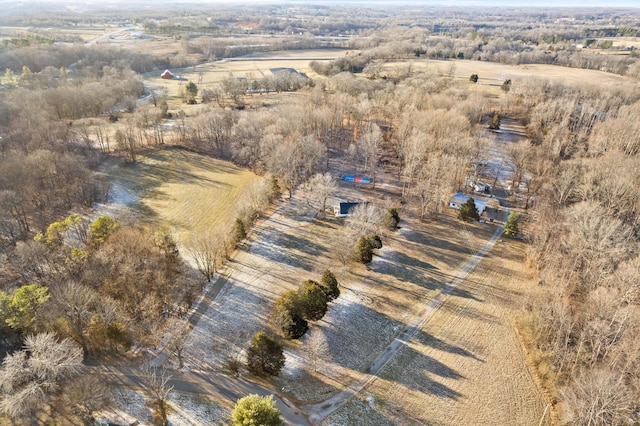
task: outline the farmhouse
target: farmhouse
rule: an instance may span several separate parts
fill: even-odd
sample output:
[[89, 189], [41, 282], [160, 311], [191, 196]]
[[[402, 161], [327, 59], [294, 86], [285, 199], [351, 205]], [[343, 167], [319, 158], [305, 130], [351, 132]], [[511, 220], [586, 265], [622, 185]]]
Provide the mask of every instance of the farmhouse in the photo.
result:
[[451, 199], [449, 203], [449, 208], [459, 209], [466, 203], [468, 199], [473, 198], [475, 203], [475, 205], [478, 211], [479, 215], [483, 214], [487, 207], [488, 200], [483, 198], [477, 197], [473, 197], [460, 193], [456, 193]]
[[363, 203], [360, 202], [341, 202], [336, 206], [334, 206], [334, 216], [337, 217], [346, 217], [351, 215], [354, 208], [359, 205]]
[[164, 79], [172, 79], [176, 76], [167, 69], [161, 74], [161, 78]]

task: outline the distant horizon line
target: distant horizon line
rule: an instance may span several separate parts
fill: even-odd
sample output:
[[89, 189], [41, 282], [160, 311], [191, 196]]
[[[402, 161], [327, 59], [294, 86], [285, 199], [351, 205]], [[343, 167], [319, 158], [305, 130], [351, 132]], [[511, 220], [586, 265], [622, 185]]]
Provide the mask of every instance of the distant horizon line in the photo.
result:
[[500, 0], [489, 2], [482, 0], [399, 0], [389, 4], [388, 0], [245, 0], [143, 0], [133, 4], [128, 0], [87, 1], [83, 0], [31, 0], [22, 2], [13, 0], [0, 0], [0, 4], [10, 4], [15, 8], [24, 5], [29, 9], [38, 4], [80, 4], [92, 8], [108, 9], [114, 5], [128, 4], [130, 9], [142, 8], [153, 4], [172, 5], [178, 8], [193, 5], [202, 6], [208, 4], [229, 5], [302, 5], [310, 6], [319, 5], [347, 5], [351, 4], [381, 6], [391, 9], [400, 6], [420, 6], [453, 8], [458, 7], [468, 7], [489, 9], [503, 7], [515, 7], [525, 9], [598, 9], [602, 10], [623, 8], [630, 9], [639, 9], [640, 5], [637, 0], [617, 0], [603, 5], [601, 0], [563, 0], [559, 1], [547, 0], [534, 0], [530, 3], [523, 0]]

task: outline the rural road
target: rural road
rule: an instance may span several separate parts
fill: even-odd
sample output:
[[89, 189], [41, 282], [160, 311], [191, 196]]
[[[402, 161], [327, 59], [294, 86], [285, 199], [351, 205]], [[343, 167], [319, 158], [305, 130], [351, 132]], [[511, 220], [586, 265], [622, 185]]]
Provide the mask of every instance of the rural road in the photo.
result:
[[108, 33], [103, 34], [97, 37], [92, 40], [85, 43], [86, 46], [90, 46], [95, 45], [100, 42], [108, 42], [108, 41], [111, 37], [124, 32], [134, 29], [133, 27], [124, 27]]
[[[206, 395], [215, 399], [235, 402], [240, 398], [250, 394], [273, 395], [277, 407], [281, 412], [286, 424], [297, 426], [310, 424], [303, 414], [289, 401], [283, 396], [276, 394], [270, 389], [251, 382], [221, 374], [198, 372], [184, 372], [172, 370], [166, 370], [170, 379], [168, 384], [178, 391]], [[143, 389], [147, 387], [145, 375], [143, 369], [139, 367], [109, 366], [97, 366], [92, 369], [97, 374], [104, 375], [109, 383], [115, 386], [132, 389]]]
[[313, 424], [317, 424], [330, 415], [351, 399], [356, 394], [366, 387], [369, 383], [376, 379], [377, 375], [401, 348], [421, 329], [423, 325], [443, 304], [456, 287], [460, 284], [481, 261], [491, 249], [503, 233], [503, 227], [499, 226], [482, 248], [469, 259], [456, 274], [455, 278], [443, 287], [435, 298], [431, 299], [424, 307], [419, 315], [415, 316], [369, 367], [369, 371], [360, 378], [351, 384], [346, 389], [326, 400], [312, 405], [305, 405], [304, 409]]

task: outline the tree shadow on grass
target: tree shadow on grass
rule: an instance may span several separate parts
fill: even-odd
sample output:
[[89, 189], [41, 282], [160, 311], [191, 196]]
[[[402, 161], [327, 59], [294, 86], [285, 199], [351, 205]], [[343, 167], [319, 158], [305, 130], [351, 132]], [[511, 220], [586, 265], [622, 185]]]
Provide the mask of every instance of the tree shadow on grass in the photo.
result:
[[[443, 239], [430, 235], [428, 235], [422, 232], [407, 232], [403, 234], [404, 239], [414, 248], [424, 252], [430, 250], [447, 251], [462, 255], [472, 254], [476, 252], [472, 248], [455, 243], [448, 239]], [[457, 232], [457, 229], [452, 229], [452, 232]]]
[[495, 315], [489, 313], [483, 312], [464, 302], [458, 303], [458, 301], [453, 300], [449, 299], [440, 309], [442, 309], [449, 312], [453, 312], [455, 315], [472, 319], [481, 321], [487, 323], [495, 323], [499, 322], [499, 317]]
[[[113, 171], [114, 178], [130, 189], [143, 192], [155, 189], [168, 182], [176, 181], [185, 184], [193, 184], [197, 183], [205, 185], [213, 185], [227, 188], [230, 186], [228, 183], [210, 179], [203, 176], [190, 172], [185, 169], [174, 166], [172, 159], [165, 154], [159, 153], [151, 153], [142, 160], [134, 163], [122, 163], [116, 166]], [[193, 161], [197, 161], [197, 157], [177, 161], [183, 161], [191, 163]], [[149, 160], [156, 161], [157, 163], [147, 161]]]
[[379, 374], [381, 378], [398, 383], [410, 389], [413, 389], [422, 393], [434, 395], [438, 397], [450, 399], [455, 401], [464, 396], [462, 394], [443, 382], [446, 380], [464, 380], [465, 376], [455, 369], [433, 357], [419, 352], [410, 346], [405, 344], [394, 356], [394, 358], [389, 365], [385, 366]]
[[447, 342], [425, 331], [421, 331], [413, 338], [418, 340], [419, 342], [424, 344], [435, 349], [453, 354], [471, 358], [477, 361], [484, 363], [484, 360], [478, 357], [472, 352], [459, 346], [454, 345]]
[[478, 302], [482, 302], [484, 301], [471, 292], [467, 290], [463, 289], [458, 285], [455, 286], [449, 283], [445, 283], [442, 288], [444, 293], [457, 297], [461, 297], [467, 299], [471, 299]]
[[[484, 363], [485, 361], [468, 349], [448, 342], [420, 329], [409, 341], [410, 343], [403, 344], [388, 364], [380, 371], [379, 376], [387, 380], [399, 383], [407, 387], [423, 393], [453, 400], [458, 400], [464, 396], [450, 386], [451, 380], [457, 381], [466, 379], [466, 377], [451, 365]], [[441, 358], [440, 353], [444, 353]]]
[[393, 251], [387, 251], [384, 256], [377, 256], [372, 263], [371, 270], [379, 274], [387, 275], [396, 279], [417, 285], [429, 290], [434, 290], [441, 289], [444, 293], [455, 296], [471, 299], [482, 302], [483, 300], [467, 290], [462, 289], [457, 285], [451, 284], [458, 279], [458, 276], [441, 272], [438, 268], [428, 263], [395, 250]]
[[259, 235], [254, 236], [252, 245], [249, 250], [251, 253], [261, 257], [270, 262], [275, 262], [293, 267], [304, 269], [306, 271], [313, 272], [315, 267], [315, 259], [321, 258], [327, 255], [326, 251], [321, 245], [306, 238], [284, 232], [278, 233], [272, 229], [266, 228], [257, 231], [261, 233], [269, 232], [274, 233], [266, 240]]
[[408, 282], [430, 289], [436, 289], [433, 282], [427, 274], [431, 271], [438, 269], [427, 262], [411, 257], [400, 251], [392, 249], [387, 249], [380, 254], [375, 256], [369, 267], [374, 273], [390, 276], [397, 280]]

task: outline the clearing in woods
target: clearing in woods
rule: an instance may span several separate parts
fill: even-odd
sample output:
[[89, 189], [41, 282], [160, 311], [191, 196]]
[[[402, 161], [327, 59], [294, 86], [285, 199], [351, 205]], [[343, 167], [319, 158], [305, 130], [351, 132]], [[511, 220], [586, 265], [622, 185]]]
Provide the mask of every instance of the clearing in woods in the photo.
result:
[[118, 202], [120, 191], [127, 191], [123, 201], [131, 206], [130, 213], [141, 219], [144, 224], [159, 228], [169, 228], [180, 242], [187, 241], [190, 235], [198, 235], [221, 226], [228, 226], [234, 220], [239, 202], [250, 187], [262, 180], [259, 176], [226, 162], [178, 148], [172, 148], [148, 152], [138, 157], [135, 163], [120, 163], [110, 168], [108, 172], [114, 187], [112, 191], [114, 201]]
[[[436, 70], [442, 74], [450, 74], [458, 80], [469, 82], [471, 74], [477, 74], [479, 78], [477, 85], [486, 86], [498, 89], [503, 82], [508, 79], [548, 79], [558, 82], [584, 85], [586, 81], [599, 85], [615, 85], [633, 82], [635, 79], [601, 71], [566, 67], [554, 65], [539, 64], [511, 65], [491, 62], [468, 60], [438, 60], [425, 59], [411, 61], [412, 66], [416, 69]], [[406, 63], [406, 61], [385, 63], [385, 67], [392, 67]], [[500, 94], [501, 90], [496, 90], [494, 94]]]
[[169, 79], [162, 79], [160, 75], [162, 71], [145, 74], [145, 83], [151, 87], [165, 89], [169, 97], [179, 97], [184, 90], [185, 84], [189, 81], [196, 83], [199, 89], [211, 89], [219, 86], [222, 81], [231, 77], [238, 78], [258, 79], [273, 75], [271, 69], [284, 67], [295, 69], [299, 72], [307, 74], [310, 78], [316, 78], [317, 74], [311, 70], [309, 65], [312, 60], [316, 60], [320, 62], [331, 60], [344, 55], [349, 50], [339, 49], [309, 49], [292, 52], [288, 51], [258, 53], [241, 57], [208, 62], [192, 67], [170, 69], [173, 74], [181, 78]]

